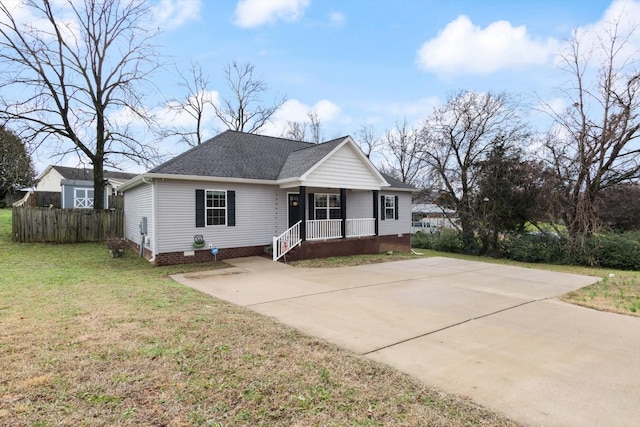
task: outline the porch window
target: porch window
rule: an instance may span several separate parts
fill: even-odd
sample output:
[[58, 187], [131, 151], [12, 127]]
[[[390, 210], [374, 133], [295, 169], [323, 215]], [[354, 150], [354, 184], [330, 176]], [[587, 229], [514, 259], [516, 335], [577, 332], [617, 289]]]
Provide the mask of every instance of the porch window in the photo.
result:
[[226, 191], [212, 190], [206, 190], [206, 225], [225, 225], [226, 223], [227, 214]]
[[336, 194], [314, 194], [314, 218], [318, 220], [335, 219], [341, 219], [341, 212], [340, 195]]
[[94, 204], [94, 190], [89, 188], [74, 188], [74, 208], [93, 208]]

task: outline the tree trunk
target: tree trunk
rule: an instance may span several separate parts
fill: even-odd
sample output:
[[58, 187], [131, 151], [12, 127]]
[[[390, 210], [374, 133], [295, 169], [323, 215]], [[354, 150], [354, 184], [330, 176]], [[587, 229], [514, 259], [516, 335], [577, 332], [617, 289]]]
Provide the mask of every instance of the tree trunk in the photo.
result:
[[103, 210], [105, 207], [104, 187], [105, 189], [103, 163], [100, 161], [95, 161], [93, 165], [94, 179], [94, 210]]

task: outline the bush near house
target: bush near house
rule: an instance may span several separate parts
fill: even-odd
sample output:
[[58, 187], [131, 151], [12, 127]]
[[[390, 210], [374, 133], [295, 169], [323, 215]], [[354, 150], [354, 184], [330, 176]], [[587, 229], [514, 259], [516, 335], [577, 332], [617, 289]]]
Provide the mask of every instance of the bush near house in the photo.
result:
[[412, 248], [430, 249], [443, 252], [462, 253], [464, 252], [464, 248], [461, 235], [457, 230], [446, 228], [436, 233], [430, 234], [419, 232], [412, 236]]

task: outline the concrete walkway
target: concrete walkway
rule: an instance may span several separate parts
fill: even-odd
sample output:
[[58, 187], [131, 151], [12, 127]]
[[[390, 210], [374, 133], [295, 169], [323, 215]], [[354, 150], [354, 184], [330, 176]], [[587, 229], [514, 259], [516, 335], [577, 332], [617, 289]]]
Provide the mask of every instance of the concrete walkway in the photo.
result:
[[640, 426], [640, 318], [600, 312], [563, 303], [556, 296], [598, 281], [591, 277], [436, 257], [344, 268], [322, 269], [295, 268], [258, 257], [230, 260], [235, 268], [173, 276], [176, 281], [221, 299], [246, 307], [374, 360], [390, 365], [417, 378], [426, 384], [466, 396], [527, 425], [538, 426]]

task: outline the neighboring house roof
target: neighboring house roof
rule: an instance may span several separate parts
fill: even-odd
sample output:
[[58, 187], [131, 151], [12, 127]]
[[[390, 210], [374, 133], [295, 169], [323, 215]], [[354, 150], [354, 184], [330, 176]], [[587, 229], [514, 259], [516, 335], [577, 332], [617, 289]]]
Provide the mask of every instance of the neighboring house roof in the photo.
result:
[[435, 204], [412, 204], [412, 213], [421, 214], [440, 214], [444, 213], [449, 214], [456, 214], [456, 211], [451, 209], [446, 208], [442, 208]]
[[[131, 188], [147, 178], [171, 176], [182, 176], [186, 179], [195, 177], [264, 181], [292, 182], [303, 179], [341, 147], [350, 144], [355, 148], [351, 152], [360, 157], [380, 186], [388, 186], [388, 181], [380, 174], [356, 145], [350, 137], [343, 137], [317, 144], [261, 135], [251, 134], [228, 130], [162, 164], [124, 185], [124, 189]], [[393, 188], [411, 191], [413, 187], [394, 181]]]
[[[75, 168], [62, 166], [50, 165], [45, 170], [38, 178], [39, 180], [53, 169], [60, 174], [63, 179], [73, 181], [93, 181], [93, 169], [83, 168]], [[105, 179], [111, 180], [117, 182], [124, 182], [136, 176], [137, 174], [105, 170], [103, 174]]]

